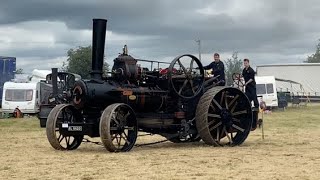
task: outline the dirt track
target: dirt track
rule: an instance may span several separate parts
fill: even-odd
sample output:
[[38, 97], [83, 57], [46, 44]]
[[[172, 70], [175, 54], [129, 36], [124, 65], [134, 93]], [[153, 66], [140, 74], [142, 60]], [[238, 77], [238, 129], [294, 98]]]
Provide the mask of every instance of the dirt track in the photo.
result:
[[[303, 108], [274, 113], [265, 117], [265, 140], [261, 140], [261, 131], [258, 130], [250, 134], [246, 142], [241, 147], [209, 147], [202, 142], [189, 144], [175, 144], [168, 142], [146, 147], [135, 147], [130, 153], [109, 153], [101, 146], [83, 143], [78, 150], [66, 152], [56, 151], [51, 148], [46, 138], [44, 129], [38, 128], [38, 121], [34, 119], [16, 120], [0, 120], [1, 143], [0, 154], [0, 179], [70, 179], [174, 179], [274, 179], [319, 179], [320, 175], [320, 106]], [[155, 141], [163, 138], [156, 136], [138, 138], [138, 144]]]

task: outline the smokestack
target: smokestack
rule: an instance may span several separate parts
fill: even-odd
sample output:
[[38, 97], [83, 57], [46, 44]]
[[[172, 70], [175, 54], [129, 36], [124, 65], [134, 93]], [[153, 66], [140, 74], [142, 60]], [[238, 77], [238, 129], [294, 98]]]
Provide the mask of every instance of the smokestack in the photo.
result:
[[58, 87], [57, 82], [58, 68], [52, 68], [51, 82], [52, 84], [52, 91], [53, 97], [56, 97], [58, 94]]
[[93, 19], [93, 29], [92, 48], [92, 67], [91, 78], [96, 79], [102, 79], [103, 70], [103, 66], [105, 42], [106, 30], [107, 24], [107, 20], [105, 19]]

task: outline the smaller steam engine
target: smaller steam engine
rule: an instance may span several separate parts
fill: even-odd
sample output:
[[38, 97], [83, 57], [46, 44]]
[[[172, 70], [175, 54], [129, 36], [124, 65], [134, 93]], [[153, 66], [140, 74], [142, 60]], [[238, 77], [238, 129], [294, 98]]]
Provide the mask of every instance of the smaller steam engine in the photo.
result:
[[[253, 119], [257, 117], [257, 111], [252, 111], [251, 104], [245, 94], [237, 88], [216, 86], [217, 82], [216, 78], [205, 78], [202, 64], [195, 56], [188, 54], [179, 56], [169, 63], [136, 59], [129, 55], [127, 47], [123, 47], [123, 52], [114, 61], [110, 77], [102, 78], [102, 71], [104, 55], [106, 27], [107, 20], [101, 19], [93, 19], [92, 66], [91, 79], [76, 81], [71, 91], [71, 102], [57, 105], [51, 110], [46, 123], [47, 137], [52, 147], [59, 150], [73, 150], [79, 147], [85, 135], [92, 137], [100, 137], [105, 148], [111, 152], [122, 152], [131, 150], [135, 144], [139, 131], [160, 135], [175, 143], [198, 141], [202, 140], [207, 144], [217, 146], [235, 146], [244, 142], [254, 126]], [[139, 66], [138, 62], [144, 64], [148, 63], [158, 65], [158, 67], [151, 69]], [[166, 67], [160, 69], [160, 65]]]

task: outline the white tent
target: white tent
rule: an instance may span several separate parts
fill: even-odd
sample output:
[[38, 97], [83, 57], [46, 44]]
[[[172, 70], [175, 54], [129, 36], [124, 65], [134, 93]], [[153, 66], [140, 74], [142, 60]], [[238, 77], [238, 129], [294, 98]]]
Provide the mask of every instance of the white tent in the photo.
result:
[[51, 71], [49, 70], [42, 70], [34, 69], [32, 72], [31, 78], [31, 82], [39, 82], [41, 80], [45, 80], [47, 75], [51, 73]]

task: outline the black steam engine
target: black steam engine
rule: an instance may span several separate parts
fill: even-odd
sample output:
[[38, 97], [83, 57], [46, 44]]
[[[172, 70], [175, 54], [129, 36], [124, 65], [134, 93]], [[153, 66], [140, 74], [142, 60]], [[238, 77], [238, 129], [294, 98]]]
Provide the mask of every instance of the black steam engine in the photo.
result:
[[102, 71], [104, 54], [106, 27], [107, 21], [102, 19], [93, 19], [93, 33], [92, 66], [91, 79], [76, 81], [73, 90], [71, 103], [56, 105], [49, 114], [46, 125], [47, 137], [53, 148], [60, 150], [72, 150], [78, 148], [86, 134], [91, 137], [100, 137], [102, 142], [106, 149], [112, 152], [127, 151], [131, 150], [135, 143], [139, 131], [147, 132], [160, 135], [175, 143], [198, 141], [202, 139], [205, 143], [216, 146], [227, 145], [231, 146], [238, 145], [244, 142], [252, 128], [253, 118], [256, 118], [257, 112], [253, 111], [250, 103], [244, 93], [237, 88], [216, 86], [216, 78], [205, 78], [202, 64], [195, 56], [187, 54], [177, 57], [170, 63], [169, 67], [161, 69], [158, 62], [158, 67], [153, 70], [141, 67], [136, 63], [149, 63], [129, 56], [126, 45], [123, 49], [123, 53], [115, 59], [110, 77], [102, 78]]

